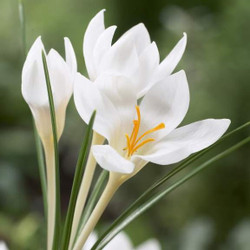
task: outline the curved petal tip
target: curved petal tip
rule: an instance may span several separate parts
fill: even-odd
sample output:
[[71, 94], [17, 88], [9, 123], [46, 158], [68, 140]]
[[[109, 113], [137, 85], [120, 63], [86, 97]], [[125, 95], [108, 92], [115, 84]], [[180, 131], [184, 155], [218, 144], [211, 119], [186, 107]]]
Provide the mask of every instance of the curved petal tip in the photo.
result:
[[125, 174], [129, 174], [133, 172], [134, 168], [134, 163], [128, 160], [123, 157], [114, 149], [111, 146], [107, 145], [94, 145], [96, 146], [92, 146], [92, 152], [98, 164], [103, 168], [109, 171], [114, 172]]

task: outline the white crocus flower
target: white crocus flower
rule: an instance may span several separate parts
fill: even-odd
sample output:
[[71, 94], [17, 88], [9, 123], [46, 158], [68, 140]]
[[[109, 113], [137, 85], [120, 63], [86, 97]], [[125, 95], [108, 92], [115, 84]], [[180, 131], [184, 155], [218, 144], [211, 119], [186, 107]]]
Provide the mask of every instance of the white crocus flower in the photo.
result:
[[101, 167], [112, 172], [131, 175], [136, 174], [148, 161], [163, 165], [173, 164], [187, 157], [191, 154], [201, 150], [211, 145], [221, 137], [228, 127], [231, 122], [227, 119], [209, 119], [197, 122], [178, 128], [176, 128], [181, 122], [185, 116], [189, 105], [189, 91], [186, 76], [184, 71], [179, 71], [166, 79], [159, 82], [150, 89], [139, 104], [137, 103], [136, 92], [129, 80], [123, 77], [105, 76], [98, 78], [94, 84], [78, 74], [76, 78], [74, 97], [76, 106], [79, 113], [83, 120], [88, 123], [91, 113], [96, 110], [97, 114], [94, 126], [95, 131], [104, 136], [108, 141], [108, 145], [97, 145], [92, 147], [93, 154]]
[[52, 129], [50, 113], [50, 109], [47, 88], [43, 64], [42, 57], [42, 51], [45, 53], [51, 85], [52, 93], [54, 102], [57, 130], [57, 138], [60, 138], [63, 131], [65, 120], [65, 115], [67, 106], [73, 91], [73, 83], [77, 68], [76, 60], [73, 48], [68, 38], [65, 38], [65, 47], [66, 61], [52, 48], [47, 55], [40, 37], [38, 37], [29, 51], [23, 67], [22, 76], [22, 94], [25, 100], [28, 104], [32, 112], [37, 130], [43, 144], [46, 161], [47, 187], [48, 213], [48, 250], [52, 249], [55, 220], [56, 199], [55, 180], [56, 176]]
[[87, 28], [84, 38], [83, 48], [86, 67], [91, 81], [95, 81], [97, 77], [104, 73], [114, 75], [121, 75], [127, 77], [135, 86], [138, 99], [139, 98], [144, 95], [151, 86], [160, 80], [164, 79], [171, 74], [180, 60], [185, 50], [187, 40], [185, 32], [183, 37], [165, 59], [159, 64], [159, 52], [155, 42], [151, 42], [149, 34], [145, 26], [141, 23], [131, 28], [112, 45], [112, 41], [116, 26], [111, 26], [105, 29], [104, 20], [104, 10], [102, 10], [91, 20]]
[[184, 71], [180, 71], [154, 85], [146, 94], [140, 103], [137, 102], [136, 89], [127, 78], [110, 76], [105, 75], [98, 78], [94, 84], [79, 74], [76, 77], [74, 93], [75, 104], [80, 115], [87, 124], [94, 109], [97, 111], [94, 127], [94, 130], [106, 138], [109, 144], [105, 145], [96, 145], [92, 146], [92, 152], [99, 165], [110, 172], [109, 181], [105, 190], [90, 218], [82, 232], [74, 250], [78, 249], [92, 230], [109, 201], [119, 186], [125, 181], [133, 176], [145, 166], [148, 161], [162, 165], [177, 163], [192, 154], [209, 146], [218, 140], [225, 133], [231, 121], [227, 119], [209, 119], [197, 122], [178, 128], [177, 127], [182, 121], [186, 114], [189, 104], [189, 91], [186, 76]]
[[[154, 239], [150, 239], [143, 243], [137, 247], [134, 247], [131, 241], [125, 232], [121, 232], [113, 238], [103, 249], [104, 250], [118, 250], [116, 249], [123, 250], [159, 250], [162, 248], [161, 247], [158, 241]], [[82, 250], [90, 250], [98, 239], [97, 234], [94, 232], [92, 232], [86, 242]]]
[[[22, 76], [22, 95], [29, 106], [33, 115], [37, 129], [43, 143], [47, 140], [51, 139], [52, 132], [50, 116], [50, 111], [47, 90], [42, 58], [42, 50], [45, 54], [44, 46], [40, 37], [38, 37], [29, 51], [23, 67]], [[66, 108], [73, 91], [73, 82], [77, 66], [76, 65], [76, 60], [73, 48], [68, 38], [65, 38], [65, 47], [66, 61], [52, 48], [46, 56], [53, 95], [57, 126], [57, 134], [59, 139], [63, 131], [65, 120], [65, 114]]]
[[[184, 52], [186, 45], [186, 33], [166, 58], [160, 64], [159, 56], [159, 52], [155, 42], [151, 42], [149, 34], [145, 26], [141, 23], [131, 28], [112, 45], [112, 40], [117, 26], [111, 26], [105, 29], [104, 20], [104, 10], [101, 10], [90, 22], [85, 33], [83, 45], [84, 58], [90, 80], [96, 84], [97, 78], [103, 74], [109, 74], [115, 76], [122, 76], [128, 78], [130, 83], [135, 87], [136, 95], [138, 99], [146, 93], [150, 87], [160, 80], [165, 78], [171, 74], [180, 60]], [[72, 227], [70, 245], [71, 246], [77, 230], [79, 220], [82, 213], [90, 186], [95, 169], [96, 161], [90, 153], [86, 166], [86, 170], [83, 177], [77, 201]], [[93, 137], [92, 145], [103, 143], [103, 137], [94, 132]]]

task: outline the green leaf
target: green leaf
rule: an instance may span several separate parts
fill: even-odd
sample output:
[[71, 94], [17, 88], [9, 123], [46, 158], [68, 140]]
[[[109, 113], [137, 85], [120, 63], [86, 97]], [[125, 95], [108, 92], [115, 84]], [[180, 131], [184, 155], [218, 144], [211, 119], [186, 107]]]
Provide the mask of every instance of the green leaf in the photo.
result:
[[34, 135], [36, 147], [38, 162], [39, 173], [41, 185], [43, 199], [43, 203], [44, 209], [45, 220], [47, 220], [47, 183], [46, 178], [45, 163], [44, 158], [42, 145], [36, 128], [35, 123], [33, 118], [33, 125]]
[[84, 166], [86, 162], [88, 155], [91, 142], [93, 133], [92, 129], [94, 122], [96, 111], [94, 111], [92, 115], [88, 126], [85, 135], [80, 151], [76, 167], [71, 194], [70, 198], [69, 205], [66, 217], [63, 234], [62, 244], [61, 246], [63, 250], [67, 250], [68, 248], [70, 237], [72, 224], [77, 197], [81, 183], [82, 178], [84, 170]]
[[19, 0], [18, 8], [19, 10], [19, 17], [21, 28], [22, 47], [22, 51], [25, 58], [26, 56], [26, 29], [25, 16], [24, 7], [22, 1], [23, 0]]
[[233, 135], [239, 131], [250, 125], [250, 122], [248, 122], [243, 125], [228, 133], [224, 136], [218, 141], [214, 144], [208, 148], [200, 152], [195, 154], [184, 161], [180, 164], [174, 169], [161, 179], [153, 185], [145, 192], [127, 209], [123, 212], [98, 240], [92, 249], [100, 249], [106, 245], [113, 237], [135, 218], [145, 211], [165, 195], [183, 183], [203, 169], [209, 165], [227, 155], [245, 144], [249, 142], [249, 137], [241, 142], [232, 147], [220, 154], [207, 161], [191, 172], [185, 176], [179, 181], [175, 183], [167, 189], [159, 192], [158, 194], [154, 196], [155, 190], [161, 186], [170, 178], [179, 172], [188, 165], [209, 151], [227, 138]]
[[54, 151], [55, 157], [54, 156], [55, 161], [56, 175], [55, 182], [56, 196], [56, 200], [55, 223], [54, 234], [53, 245], [52, 249], [54, 250], [58, 250], [60, 234], [60, 223], [61, 225], [60, 219], [61, 215], [60, 206], [60, 191], [59, 170], [59, 164], [58, 147], [57, 128], [56, 123], [56, 119], [54, 103], [53, 97], [50, 80], [47, 63], [46, 58], [46, 57], [43, 51], [42, 52], [42, 57], [45, 76], [48, 95], [50, 110], [51, 122], [52, 126], [53, 138]]

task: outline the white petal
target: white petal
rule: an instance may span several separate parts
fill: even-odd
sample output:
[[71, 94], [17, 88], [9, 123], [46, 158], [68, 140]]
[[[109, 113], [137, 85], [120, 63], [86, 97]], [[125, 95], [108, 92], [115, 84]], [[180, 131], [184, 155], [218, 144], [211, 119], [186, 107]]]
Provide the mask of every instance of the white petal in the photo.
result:
[[135, 44], [136, 50], [138, 55], [139, 55], [143, 52], [145, 48], [149, 46], [151, 42], [150, 37], [148, 31], [143, 23], [140, 23], [134, 26], [130, 29], [119, 39], [120, 41], [124, 39], [126, 40], [128, 36], [129, 37], [132, 38]]
[[171, 74], [179, 62], [184, 52], [186, 47], [187, 39], [186, 33], [185, 32], [183, 37], [177, 44], [164, 60], [160, 64], [156, 73], [154, 81], [157, 82], [160, 80], [164, 79], [166, 77]]
[[141, 110], [142, 122], [141, 132], [144, 132], [156, 126], [161, 123], [165, 123], [165, 128], [156, 133], [161, 137], [168, 133], [178, 126], [185, 116], [188, 109], [189, 103], [189, 91], [186, 76], [184, 71], [180, 71], [162, 81], [158, 83], [149, 90], [142, 101], [140, 106]]
[[113, 238], [103, 249], [104, 250], [132, 250], [134, 249], [130, 240], [127, 235], [123, 232], [121, 232]]
[[62, 103], [66, 105], [67, 105], [72, 94], [73, 90], [73, 81], [71, 72], [67, 64], [63, 59], [58, 53], [58, 52], [53, 49], [51, 49], [47, 57], [47, 61], [49, 73], [53, 95], [55, 106], [56, 107], [62, 104]]
[[[127, 78], [123, 76], [117, 76], [107, 75], [103, 74], [93, 83], [98, 86], [98, 88], [102, 94], [106, 95], [113, 104], [123, 118], [124, 120], [124, 112], [131, 112], [131, 110], [135, 110], [135, 107], [137, 104], [136, 90], [134, 84]], [[134, 117], [130, 117], [131, 120]]]
[[211, 145], [217, 141], [225, 132], [230, 124], [230, 120], [226, 119], [209, 119], [200, 121], [178, 128], [165, 137], [158, 143], [152, 148], [152, 152], [147, 155], [143, 156], [135, 156], [152, 162], [163, 165], [172, 164], [180, 161], [187, 157], [191, 154], [199, 151]]
[[52, 49], [48, 54], [47, 59], [49, 74], [51, 85], [53, 96], [55, 106], [56, 118], [57, 125], [58, 137], [60, 137], [64, 128], [66, 108], [70, 99], [72, 95], [73, 89], [73, 79], [72, 74], [68, 65], [63, 59], [56, 51]]
[[84, 36], [83, 51], [86, 65], [90, 79], [95, 79], [96, 75], [94, 66], [93, 55], [93, 50], [97, 41], [99, 37], [105, 29], [104, 22], [104, 11], [106, 10], [101, 10], [100, 12], [95, 15], [95, 16], [90, 22], [88, 26]]
[[132, 77], [137, 89], [137, 97], [139, 98], [143, 96], [148, 90], [151, 86], [151, 79], [155, 71], [155, 70], [159, 63], [159, 54], [158, 49], [155, 43], [156, 42], [153, 42], [142, 52], [139, 58], [139, 68], [135, 69], [135, 73]]
[[114, 129], [114, 127], [119, 126], [119, 115], [113, 105], [107, 97], [99, 91], [96, 85], [80, 74], [78, 73], [75, 78], [74, 91], [74, 99], [77, 110], [82, 119], [88, 124], [91, 116], [94, 110], [96, 110], [96, 116], [94, 124], [94, 130], [105, 137], [105, 138], [110, 139], [112, 133]]
[[30, 105], [31, 103], [35, 105], [44, 105], [46, 104], [48, 100], [47, 96], [46, 85], [44, 86], [45, 82], [45, 78], [43, 70], [42, 57], [42, 51], [44, 51], [44, 47], [40, 37], [38, 37], [33, 44], [29, 51], [23, 67], [22, 74], [22, 94], [26, 102]]
[[99, 37], [94, 48], [93, 53], [95, 67], [96, 71], [96, 74], [100, 73], [100, 70], [99, 65], [102, 60], [104, 56], [111, 47], [111, 45], [114, 33], [117, 27], [116, 26], [112, 26], [103, 31], [103, 32]]
[[89, 236], [85, 244], [84, 243], [84, 248], [83, 246], [82, 250], [90, 250], [96, 242], [98, 238], [97, 234], [94, 232], [92, 232]]
[[[35, 60], [29, 62], [29, 66], [22, 72], [26, 71], [22, 75], [22, 94], [25, 100], [28, 104], [30, 108], [34, 118], [38, 132], [42, 140], [48, 135], [51, 134], [51, 122], [49, 113], [48, 96], [46, 86], [45, 78], [41, 68], [41, 62]], [[41, 56], [41, 50], [40, 52], [40, 58]]]
[[[98, 88], [102, 94], [106, 95], [109, 100], [110, 100], [117, 111], [117, 113], [120, 118], [120, 122], [117, 127], [113, 126], [114, 128], [113, 133], [112, 131], [112, 136], [109, 141], [109, 144], [118, 149], [122, 150], [118, 152], [122, 153], [123, 148], [126, 144], [126, 139], [125, 134], [130, 132], [132, 128], [133, 123], [132, 123], [136, 113], [137, 98], [135, 85], [128, 79], [122, 76], [117, 76], [103, 75], [97, 79], [94, 83]], [[121, 135], [124, 137], [121, 139]]]
[[127, 160], [116, 152], [111, 146], [107, 145], [96, 145], [92, 147], [92, 152], [98, 164], [103, 168], [109, 171], [114, 172], [128, 174], [132, 173], [134, 169], [134, 165], [131, 161]]
[[154, 239], [149, 239], [151, 240], [148, 240], [137, 247], [136, 250], [161, 250], [161, 247], [158, 241]]
[[77, 62], [74, 50], [72, 45], [70, 41], [67, 37], [64, 38], [65, 48], [65, 52], [66, 62], [70, 68], [70, 69], [73, 75], [74, 74], [75, 74], [77, 70]]
[[41, 54], [43, 50], [45, 52], [44, 46], [41, 39], [41, 36], [39, 36], [35, 41], [31, 47], [27, 55], [23, 68], [22, 73], [22, 77], [24, 77], [29, 69], [30, 69], [31, 65], [34, 61], [38, 61], [41, 65], [42, 63], [42, 61]]
[[110, 74], [127, 76], [127, 77], [131, 76], [134, 71], [135, 68], [138, 68], [139, 64], [138, 54], [137, 53], [135, 43], [133, 39], [132, 33], [131, 35], [127, 35], [124, 39], [119, 39], [109, 50], [105, 55], [102, 60], [99, 66], [99, 71], [103, 73]]
[[34, 61], [29, 63], [29, 67], [25, 68], [25, 73], [22, 74], [22, 94], [25, 100], [29, 105], [36, 106], [48, 106], [48, 99], [46, 85], [45, 78], [43, 70], [41, 63], [36, 60]]

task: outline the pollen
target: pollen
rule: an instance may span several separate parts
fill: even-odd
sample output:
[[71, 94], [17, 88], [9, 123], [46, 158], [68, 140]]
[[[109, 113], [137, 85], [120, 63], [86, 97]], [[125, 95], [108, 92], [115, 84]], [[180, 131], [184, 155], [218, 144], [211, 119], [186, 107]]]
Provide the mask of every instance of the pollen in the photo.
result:
[[125, 147], [124, 150], [127, 150], [127, 156], [129, 157], [133, 155], [136, 151], [147, 143], [155, 141], [155, 139], [154, 138], [150, 138], [144, 139], [145, 137], [146, 136], [154, 132], [162, 129], [165, 128], [165, 124], [163, 123], [158, 124], [157, 126], [145, 132], [140, 136], [138, 138], [138, 135], [141, 123], [141, 115], [139, 106], [136, 106], [137, 120], [134, 120], [133, 122], [134, 126], [131, 135], [125, 134], [125, 135], [127, 143], [126, 149]]

